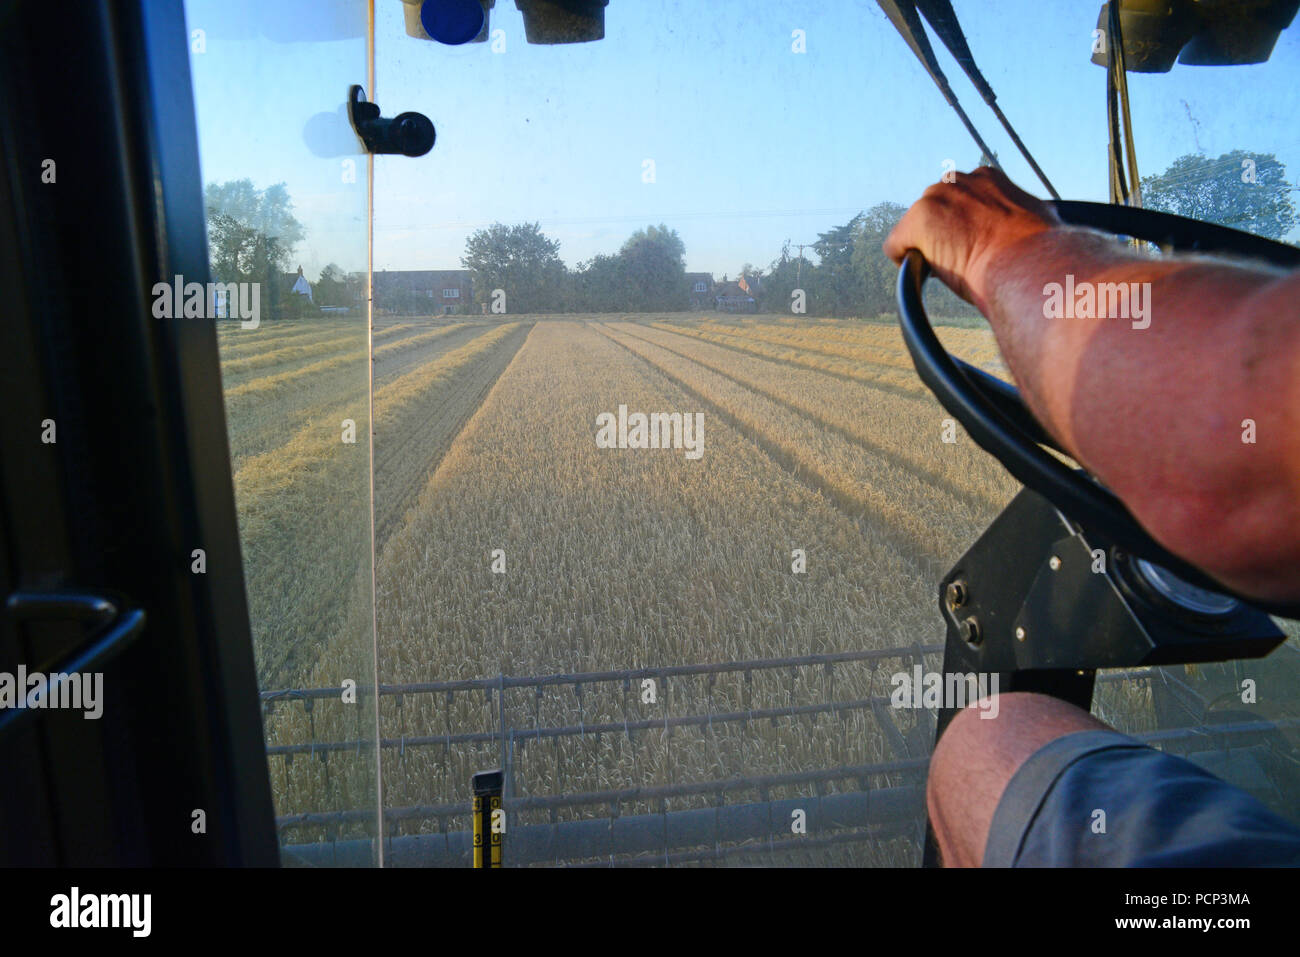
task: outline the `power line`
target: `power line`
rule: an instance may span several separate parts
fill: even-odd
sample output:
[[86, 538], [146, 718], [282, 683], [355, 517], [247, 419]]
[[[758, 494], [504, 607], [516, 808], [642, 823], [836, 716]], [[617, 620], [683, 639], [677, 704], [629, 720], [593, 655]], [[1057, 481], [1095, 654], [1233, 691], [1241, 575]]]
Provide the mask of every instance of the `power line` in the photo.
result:
[[[796, 287], [798, 287], [801, 281], [801, 271], [803, 259], [803, 249], [807, 247], [812, 247], [816, 244], [806, 243], [801, 243], [797, 245], [799, 252], [799, 258], [796, 271]], [[787, 245], [796, 245], [790, 243], [787, 239]]]

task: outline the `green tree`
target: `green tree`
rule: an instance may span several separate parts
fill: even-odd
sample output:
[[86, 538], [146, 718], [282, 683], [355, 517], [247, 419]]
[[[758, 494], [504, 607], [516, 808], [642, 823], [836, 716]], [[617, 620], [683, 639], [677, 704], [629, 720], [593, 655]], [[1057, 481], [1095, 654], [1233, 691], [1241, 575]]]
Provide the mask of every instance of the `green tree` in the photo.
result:
[[353, 307], [352, 291], [349, 287], [347, 277], [335, 263], [329, 263], [322, 271], [313, 289], [314, 302], [319, 306], [344, 307]]
[[834, 316], [856, 315], [861, 313], [862, 295], [853, 266], [853, 251], [865, 214], [859, 213], [846, 223], [819, 234], [817, 242], [812, 245], [818, 257], [819, 303], [822, 313]]
[[882, 202], [859, 216], [850, 256], [859, 315], [869, 318], [896, 311], [895, 294], [897, 267], [883, 252], [882, 244], [906, 211], [906, 207], [892, 202]]
[[1235, 150], [1212, 159], [1202, 154], [1189, 154], [1179, 157], [1162, 173], [1142, 178], [1143, 206], [1242, 230], [1278, 240], [1300, 222], [1290, 186], [1285, 180], [1286, 168], [1274, 155]]
[[349, 307], [365, 312], [367, 285], [367, 274], [362, 271], [354, 271], [346, 274], [344, 278], [347, 299], [346, 303]]
[[796, 290], [802, 290], [805, 310], [804, 315], [825, 315], [821, 301], [820, 278], [816, 264], [807, 256], [792, 251], [789, 241], [783, 244], [781, 256], [772, 262], [764, 275], [756, 298], [759, 311], [767, 313], [792, 313]]
[[293, 215], [293, 206], [285, 184], [281, 182], [259, 191], [249, 178], [217, 184], [208, 184], [205, 191], [205, 206], [207, 211], [210, 265], [214, 279], [225, 282], [256, 282], [262, 284], [261, 302], [271, 316], [281, 315], [290, 303], [284, 274], [290, 271], [293, 249], [305, 234], [303, 227]]
[[[860, 297], [858, 315], [868, 318], [897, 314], [896, 293], [898, 266], [883, 253], [883, 243], [907, 210], [905, 206], [887, 201], [876, 205], [862, 215], [854, 241], [852, 261], [856, 287]], [[978, 311], [953, 293], [939, 281], [932, 281], [926, 285], [925, 301], [928, 314], [934, 319], [957, 316], [978, 316]]]
[[623, 277], [630, 309], [638, 311], [681, 311], [689, 307], [689, 293], [685, 273], [685, 246], [678, 234], [661, 223], [658, 227], [652, 225], [636, 231], [623, 245], [619, 254], [624, 273]]
[[210, 259], [214, 273], [220, 278], [229, 281], [254, 281], [253, 277], [269, 267], [282, 273], [289, 271], [293, 249], [306, 233], [293, 214], [293, 208], [285, 183], [279, 183], [259, 191], [249, 179], [206, 186], [205, 203], [209, 218]]
[[571, 300], [573, 310], [583, 312], [620, 312], [630, 310], [630, 306], [624, 261], [620, 256], [599, 254], [587, 262], [579, 263], [574, 275], [574, 293]]
[[558, 255], [559, 241], [546, 238], [536, 222], [510, 226], [496, 223], [489, 227], [477, 230], [468, 239], [462, 265], [471, 271], [476, 302], [492, 302], [493, 290], [504, 289], [508, 311], [512, 313], [554, 311], [562, 307], [566, 298], [567, 270]]

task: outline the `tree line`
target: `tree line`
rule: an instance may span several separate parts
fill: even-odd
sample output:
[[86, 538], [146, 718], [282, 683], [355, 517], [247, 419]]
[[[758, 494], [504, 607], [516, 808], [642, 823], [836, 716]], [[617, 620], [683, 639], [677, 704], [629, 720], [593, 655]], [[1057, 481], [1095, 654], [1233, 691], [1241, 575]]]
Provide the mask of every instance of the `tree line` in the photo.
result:
[[[559, 258], [559, 242], [544, 235], [538, 223], [511, 225], [497, 224], [477, 230], [469, 237], [462, 265], [470, 271], [476, 302], [490, 305], [497, 290], [504, 292], [508, 312], [681, 312], [691, 308], [691, 290], [685, 267], [685, 246], [677, 232], [662, 224], [635, 231], [614, 255], [599, 254], [571, 269]], [[882, 242], [906, 209], [897, 203], [882, 203], [819, 235], [809, 254], [795, 256], [789, 242], [765, 269], [745, 263], [736, 275], [745, 279], [760, 313], [792, 313], [801, 305], [804, 314], [815, 316], [875, 316], [894, 311], [896, 267], [882, 252]], [[945, 301], [933, 307], [944, 316], [974, 310], [945, 290], [936, 290], [937, 297]]]
[[559, 242], [544, 235], [537, 222], [509, 226], [498, 223], [476, 231], [468, 238], [462, 264], [470, 272], [476, 302], [491, 305], [499, 289], [505, 294], [505, 306], [511, 313], [586, 312], [657, 312], [685, 310], [690, 305], [685, 265], [685, 246], [677, 232], [662, 224], [637, 230], [623, 243], [617, 254], [599, 254], [571, 269], [559, 258]]
[[[471, 273], [475, 312], [485, 303], [490, 311], [499, 289], [508, 313], [671, 312], [690, 309], [692, 294], [686, 271], [684, 243], [676, 231], [661, 223], [636, 230], [613, 254], [598, 254], [569, 268], [559, 256], [560, 246], [534, 223], [481, 227], [468, 237], [461, 265]], [[759, 312], [790, 314], [799, 298], [807, 316], [873, 317], [894, 312], [897, 267], [882, 254], [881, 245], [907, 208], [899, 203], [882, 202], [819, 234], [816, 241], [796, 251], [789, 241], [765, 268], [744, 264], [736, 278], [745, 277]], [[363, 297], [364, 273], [345, 273], [331, 263], [313, 283], [314, 305], [289, 292], [293, 249], [305, 236], [283, 183], [258, 191], [248, 179], [206, 187], [212, 273], [218, 280], [264, 282], [263, 304], [274, 318], [332, 305], [353, 306]], [[1300, 222], [1284, 166], [1274, 155], [1235, 150], [1215, 158], [1193, 153], [1178, 158], [1162, 173], [1142, 178], [1143, 205], [1280, 239]], [[936, 282], [927, 287], [928, 308], [935, 315], [974, 315], [974, 309]]]

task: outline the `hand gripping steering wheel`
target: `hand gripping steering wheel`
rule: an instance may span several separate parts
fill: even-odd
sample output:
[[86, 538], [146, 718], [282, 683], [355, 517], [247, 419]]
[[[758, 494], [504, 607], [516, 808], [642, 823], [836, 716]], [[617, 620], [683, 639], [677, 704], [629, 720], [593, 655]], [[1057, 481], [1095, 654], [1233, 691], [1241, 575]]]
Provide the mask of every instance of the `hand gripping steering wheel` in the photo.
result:
[[[900, 268], [897, 286], [902, 334], [920, 378], [981, 448], [995, 456], [1019, 482], [1047, 498], [1061, 513], [1084, 528], [1095, 530], [1134, 557], [1158, 564], [1194, 586], [1234, 597], [1272, 614], [1300, 619], [1300, 604], [1266, 603], [1239, 595], [1172, 553], [1153, 539], [1116, 496], [1081, 469], [1071, 469], [1042, 447], [1060, 449], [1024, 404], [1015, 387], [950, 355], [939, 341], [924, 310], [922, 291], [931, 269], [919, 251], [908, 251]], [[1287, 268], [1300, 268], [1300, 249], [1241, 231], [1157, 211], [1098, 203], [1058, 200], [1050, 203], [1062, 222], [1153, 242], [1173, 251], [1232, 254]]]

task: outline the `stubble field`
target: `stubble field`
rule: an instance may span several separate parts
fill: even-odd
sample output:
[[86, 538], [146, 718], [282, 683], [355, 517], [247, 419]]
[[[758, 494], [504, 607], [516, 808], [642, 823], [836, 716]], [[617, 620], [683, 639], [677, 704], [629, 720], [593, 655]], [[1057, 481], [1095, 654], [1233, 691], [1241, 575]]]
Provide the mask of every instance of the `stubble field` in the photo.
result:
[[[943, 640], [934, 584], [1017, 491], [1017, 485], [958, 429], [955, 442], [943, 441], [945, 414], [917, 381], [895, 326], [859, 322], [763, 317], [609, 316], [378, 319], [374, 334], [374, 571], [380, 684], [407, 688], [380, 698], [382, 773], [388, 837], [460, 830], [472, 772], [506, 765], [509, 797], [522, 800], [511, 826], [716, 807], [720, 802], [775, 801], [918, 784], [917, 762], [928, 750], [930, 726], [918, 712], [879, 713], [894, 672], [938, 660], [923, 650]], [[260, 686], [286, 692], [265, 706], [273, 786], [287, 842], [366, 836], [375, 803], [372, 668], [366, 330], [360, 321], [331, 319], [221, 330], [221, 344], [236, 492]], [[634, 412], [703, 413], [703, 455], [691, 461], [681, 449], [598, 448], [596, 416], [622, 407]], [[815, 843], [765, 859], [783, 863], [911, 863], [915, 850], [914, 824], [849, 843]], [[940, 336], [954, 353], [1003, 375], [991, 334], [980, 329], [943, 328]], [[912, 648], [912, 658], [882, 657], [690, 672], [689, 667], [878, 651]], [[568, 794], [597, 795], [586, 808], [546, 806], [545, 798]], [[893, 761], [904, 768], [816, 777], [827, 770], [874, 768]], [[355, 705], [338, 693], [350, 679], [363, 691]], [[667, 801], [661, 788], [706, 782]]]

